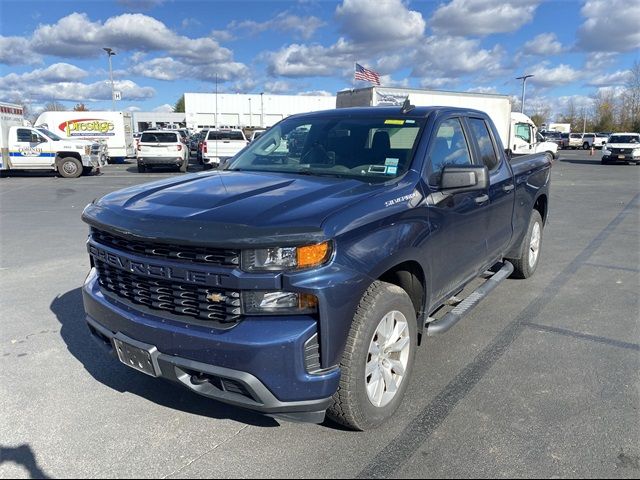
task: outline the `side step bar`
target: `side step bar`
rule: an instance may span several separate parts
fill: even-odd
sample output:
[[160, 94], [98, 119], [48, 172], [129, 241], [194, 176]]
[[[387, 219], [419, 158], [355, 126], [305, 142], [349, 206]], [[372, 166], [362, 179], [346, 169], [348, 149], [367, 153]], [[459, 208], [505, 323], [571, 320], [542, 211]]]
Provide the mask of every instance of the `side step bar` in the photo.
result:
[[510, 276], [514, 269], [513, 265], [509, 262], [505, 261], [500, 269], [454, 308], [440, 319], [431, 322], [426, 324], [426, 332], [427, 336], [435, 336], [445, 333], [459, 321], [504, 280]]

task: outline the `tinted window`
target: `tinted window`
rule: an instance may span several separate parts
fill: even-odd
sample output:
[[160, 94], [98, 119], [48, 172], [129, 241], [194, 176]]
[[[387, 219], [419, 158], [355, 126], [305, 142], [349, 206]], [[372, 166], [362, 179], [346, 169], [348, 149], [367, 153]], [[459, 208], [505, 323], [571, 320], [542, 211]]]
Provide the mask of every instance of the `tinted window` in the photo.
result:
[[31, 130], [27, 129], [18, 129], [17, 132], [17, 141], [20, 142], [31, 142]]
[[484, 120], [480, 119], [472, 118], [468, 120], [478, 144], [482, 161], [488, 168], [491, 172], [498, 164], [498, 158], [495, 151], [493, 142], [486, 124]]
[[238, 131], [209, 131], [207, 140], [240, 140], [244, 141], [245, 139], [243, 136], [242, 132]]
[[466, 139], [459, 119], [453, 118], [444, 121], [439, 126], [430, 151], [431, 171], [429, 182], [434, 185], [439, 183], [440, 176], [444, 167], [450, 165], [460, 166], [471, 165], [471, 159]]
[[640, 143], [640, 138], [639, 136], [631, 135], [614, 135], [609, 138], [608, 144], [609, 143]]
[[153, 143], [178, 143], [177, 134], [170, 132], [146, 132], [142, 134], [140, 141], [144, 143], [144, 142]]

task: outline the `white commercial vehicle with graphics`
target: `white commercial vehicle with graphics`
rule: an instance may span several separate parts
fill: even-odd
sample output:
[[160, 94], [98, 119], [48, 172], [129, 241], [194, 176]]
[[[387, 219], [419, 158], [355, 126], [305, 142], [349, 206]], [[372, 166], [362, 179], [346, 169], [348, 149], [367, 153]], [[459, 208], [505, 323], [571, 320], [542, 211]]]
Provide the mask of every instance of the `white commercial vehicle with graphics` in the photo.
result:
[[44, 127], [61, 137], [67, 139], [81, 139], [105, 143], [107, 147], [108, 160], [112, 162], [135, 156], [135, 142], [133, 137], [132, 116], [129, 112], [93, 111], [46, 111], [39, 116], [35, 125]]
[[467, 108], [479, 110], [488, 114], [496, 126], [501, 140], [510, 155], [516, 156], [537, 153], [547, 153], [553, 160], [558, 158], [558, 145], [554, 142], [546, 142], [531, 119], [524, 114], [511, 111], [510, 97], [503, 95], [400, 88], [374, 86], [365, 88], [341, 91], [337, 93], [336, 102], [337, 108], [349, 107], [402, 105], [407, 98], [412, 105], [419, 106], [434, 106]]
[[206, 138], [203, 139], [201, 156], [203, 165], [205, 169], [214, 167], [218, 167], [234, 156], [249, 144], [242, 130], [238, 129], [213, 129], [208, 131]]
[[85, 140], [65, 140], [44, 128], [32, 127], [24, 120], [23, 109], [20, 105], [5, 103], [0, 103], [0, 147], [1, 151], [0, 168], [0, 173], [5, 174], [11, 170], [40, 170], [57, 171], [62, 177], [73, 178], [91, 172], [94, 166], [98, 166], [98, 157], [95, 153], [100, 146]]

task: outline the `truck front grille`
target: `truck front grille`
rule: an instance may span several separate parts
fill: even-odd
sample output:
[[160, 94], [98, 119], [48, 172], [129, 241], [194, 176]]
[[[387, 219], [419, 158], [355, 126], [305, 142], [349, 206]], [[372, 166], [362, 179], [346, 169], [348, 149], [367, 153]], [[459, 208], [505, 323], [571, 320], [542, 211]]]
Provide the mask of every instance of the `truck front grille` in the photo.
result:
[[236, 323], [241, 320], [240, 293], [233, 291], [222, 291], [200, 286], [147, 278], [112, 266], [96, 258], [94, 263], [98, 273], [98, 280], [101, 287], [111, 293], [132, 303], [145, 306], [150, 309], [164, 311], [182, 317], [189, 317], [208, 323], [220, 322], [225, 324]]
[[97, 242], [103, 245], [125, 251], [157, 258], [164, 258], [186, 262], [235, 267], [239, 266], [240, 260], [240, 252], [237, 250], [225, 249], [219, 249], [195, 246], [180, 246], [169, 244], [164, 244], [156, 242], [132, 240], [122, 237], [113, 235], [104, 231], [93, 228], [91, 230], [92, 239]]

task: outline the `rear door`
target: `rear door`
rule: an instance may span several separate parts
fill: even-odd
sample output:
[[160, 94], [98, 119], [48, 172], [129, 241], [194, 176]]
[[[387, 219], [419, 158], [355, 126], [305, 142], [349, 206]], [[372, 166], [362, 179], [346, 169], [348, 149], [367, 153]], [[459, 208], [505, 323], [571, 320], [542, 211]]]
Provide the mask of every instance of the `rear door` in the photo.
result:
[[489, 198], [486, 192], [477, 192], [449, 193], [440, 189], [440, 178], [443, 168], [448, 165], [463, 166], [474, 165], [472, 150], [473, 140], [465, 129], [462, 117], [452, 116], [443, 120], [435, 128], [435, 135], [431, 138], [427, 162], [426, 182], [430, 191], [427, 200], [431, 235], [425, 244], [423, 254], [431, 265], [433, 284], [433, 300], [440, 299], [454, 290], [463, 282], [476, 275], [487, 260], [487, 248], [486, 241], [489, 222]]

